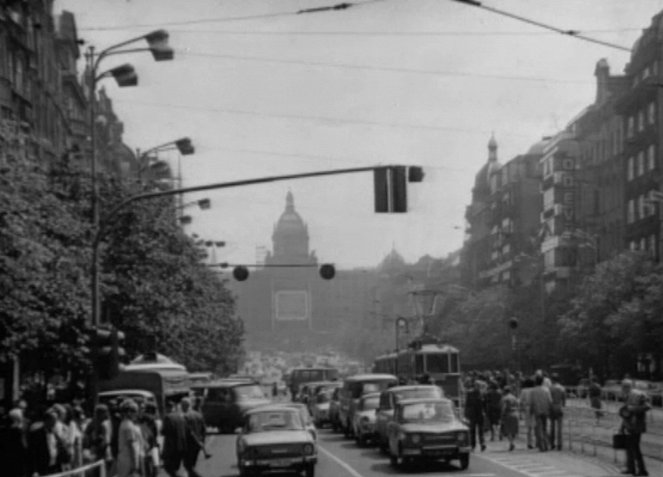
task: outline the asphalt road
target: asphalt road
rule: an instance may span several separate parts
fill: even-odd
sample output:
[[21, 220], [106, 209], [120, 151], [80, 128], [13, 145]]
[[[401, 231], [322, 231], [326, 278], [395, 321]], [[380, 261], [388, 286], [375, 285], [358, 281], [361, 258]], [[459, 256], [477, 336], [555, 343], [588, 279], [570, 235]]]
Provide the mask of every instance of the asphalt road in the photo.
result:
[[[432, 463], [416, 466], [403, 470], [395, 470], [389, 464], [389, 459], [374, 448], [360, 448], [353, 442], [324, 428], [319, 435], [319, 459], [316, 471], [317, 477], [362, 477], [391, 476], [401, 474], [409, 476], [439, 476], [452, 477], [457, 476], [472, 477], [601, 477], [612, 474], [604, 467], [570, 454], [549, 452], [541, 453], [520, 448], [513, 452], [506, 452], [506, 442], [489, 442], [487, 451], [474, 453], [471, 458], [469, 469], [461, 471], [456, 464]], [[238, 476], [234, 452], [235, 435], [213, 435], [208, 440], [208, 450], [214, 455], [206, 461], [201, 457], [196, 470], [204, 477], [234, 477]], [[295, 475], [276, 473], [271, 475], [278, 476]], [[182, 469], [181, 476], [186, 475]]]

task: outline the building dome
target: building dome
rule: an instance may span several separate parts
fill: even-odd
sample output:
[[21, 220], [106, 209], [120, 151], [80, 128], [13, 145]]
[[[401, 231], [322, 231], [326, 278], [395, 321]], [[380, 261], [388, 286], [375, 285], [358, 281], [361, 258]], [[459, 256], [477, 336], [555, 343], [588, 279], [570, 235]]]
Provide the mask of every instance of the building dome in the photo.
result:
[[286, 198], [286, 207], [275, 226], [274, 235], [288, 235], [299, 234], [303, 232], [306, 233], [307, 227], [299, 214], [295, 211], [293, 194], [289, 191]]

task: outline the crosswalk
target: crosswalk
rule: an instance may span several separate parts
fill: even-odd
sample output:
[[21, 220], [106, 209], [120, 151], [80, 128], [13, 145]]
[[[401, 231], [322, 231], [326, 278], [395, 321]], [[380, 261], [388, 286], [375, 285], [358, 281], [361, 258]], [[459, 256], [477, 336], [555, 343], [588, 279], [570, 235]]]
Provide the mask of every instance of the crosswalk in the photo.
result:
[[555, 467], [547, 463], [539, 462], [533, 457], [524, 456], [521, 454], [494, 454], [481, 454], [482, 458], [488, 460], [529, 477], [583, 477], [581, 474], [570, 472]]

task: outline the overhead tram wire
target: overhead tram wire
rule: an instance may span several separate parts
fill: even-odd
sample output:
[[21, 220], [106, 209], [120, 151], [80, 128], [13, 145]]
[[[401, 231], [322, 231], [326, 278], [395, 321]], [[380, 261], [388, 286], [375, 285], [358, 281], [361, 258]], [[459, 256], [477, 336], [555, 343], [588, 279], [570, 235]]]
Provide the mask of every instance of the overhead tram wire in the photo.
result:
[[[388, 1], [389, 0], [367, 0], [362, 2], [345, 2], [332, 5], [286, 12], [271, 13], [231, 17], [209, 18], [204, 18], [189, 20], [156, 23], [136, 24], [129, 26], [131, 28], [141, 28], [164, 27], [184, 25], [190, 25], [210, 23], [220, 23], [257, 20], [301, 15], [306, 14], [334, 11], [346, 10], [352, 7], [362, 6], [370, 4]], [[97, 27], [79, 28], [78, 31], [105, 31], [126, 30], [128, 26], [103, 27]]]
[[594, 84], [594, 82], [585, 80], [579, 80], [531, 77], [507, 75], [499, 75], [476, 73], [447, 71], [443, 70], [430, 70], [396, 67], [364, 65], [356, 65], [344, 63], [333, 63], [260, 57], [242, 56], [238, 55], [195, 52], [186, 49], [176, 50], [183, 55], [243, 61], [264, 62], [271, 63], [300, 65], [304, 66], [336, 68], [344, 69], [383, 72], [392, 72], [410, 74], [465, 77], [472, 77], [486, 79], [496, 79], [510, 81], [523, 81], [553, 83], [574, 84]]
[[572, 30], [564, 29], [548, 24], [534, 20], [515, 14], [484, 5], [480, 1], [474, 0], [452, 0], [452, 1], [463, 4], [480, 8], [493, 13], [504, 16], [525, 23], [549, 30], [554, 32], [581, 40], [624, 51], [630, 52], [631, 48], [605, 41], [596, 39], [582, 34], [577, 30]]
[[[314, 121], [335, 124], [351, 124], [376, 127], [397, 128], [434, 131], [444, 131], [471, 134], [478, 134], [477, 130], [421, 124], [396, 123], [392, 123], [368, 120], [304, 115], [267, 113], [255, 111], [184, 105], [169, 104], [161, 102], [148, 102], [132, 100], [125, 102], [133, 105], [141, 105], [149, 107], [180, 109], [188, 110], [214, 112], [225, 114], [230, 114], [259, 117], [296, 120], [303, 121]], [[532, 136], [528, 135], [513, 133], [506, 133], [511, 136], [526, 137], [530, 138]], [[125, 101], [115, 99], [115, 103], [124, 103]]]

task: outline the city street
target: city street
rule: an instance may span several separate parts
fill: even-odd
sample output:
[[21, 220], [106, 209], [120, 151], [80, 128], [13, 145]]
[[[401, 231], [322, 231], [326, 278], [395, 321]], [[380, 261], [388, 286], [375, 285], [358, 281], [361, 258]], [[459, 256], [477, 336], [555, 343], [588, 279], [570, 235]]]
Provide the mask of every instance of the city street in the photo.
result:
[[[432, 475], [475, 477], [516, 477], [520, 476], [537, 477], [604, 477], [620, 473], [612, 466], [580, 455], [563, 452], [540, 453], [535, 451], [523, 449], [522, 441], [514, 452], [506, 452], [506, 442], [487, 442], [487, 450], [482, 453], [477, 452], [472, 455], [469, 469], [463, 472], [452, 462], [449, 466], [442, 463], [416, 465], [402, 471], [393, 469], [389, 464], [388, 458], [380, 453], [376, 448], [360, 448], [352, 441], [325, 429], [319, 433], [319, 460], [316, 473], [319, 477], [367, 477], [404, 474], [409, 476]], [[208, 460], [200, 459], [197, 469], [203, 477], [234, 477], [238, 475], [234, 452], [235, 436], [214, 434], [208, 440], [208, 449], [214, 456]], [[167, 475], [163, 472], [160, 477]]]

